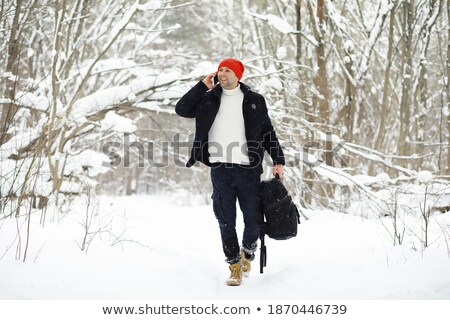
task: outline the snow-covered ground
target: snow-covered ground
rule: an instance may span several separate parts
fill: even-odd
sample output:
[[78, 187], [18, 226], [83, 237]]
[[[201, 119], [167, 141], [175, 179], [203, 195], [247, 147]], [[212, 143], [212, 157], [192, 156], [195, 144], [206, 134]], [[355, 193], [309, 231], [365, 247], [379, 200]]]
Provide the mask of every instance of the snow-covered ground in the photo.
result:
[[[401, 246], [394, 247], [380, 219], [369, 219], [328, 211], [305, 211], [310, 220], [303, 219], [297, 238], [284, 241], [267, 240], [268, 259], [264, 274], [259, 273], [259, 250], [250, 275], [240, 287], [227, 287], [224, 282], [228, 276], [228, 269], [224, 261], [217, 222], [209, 205], [182, 204], [177, 201], [177, 195], [167, 196], [100, 197], [100, 206], [90, 206], [87, 211], [84, 202], [74, 203], [66, 216], [56, 219], [48, 210], [45, 227], [39, 226], [39, 214], [32, 215], [28, 253], [26, 263], [15, 260], [18, 244], [17, 229], [21, 227], [22, 257], [27, 225], [15, 219], [0, 220], [0, 299], [450, 299], [450, 260], [445, 232], [450, 227], [450, 213], [437, 215], [432, 221], [441, 224], [439, 228], [431, 227], [433, 244], [423, 252], [414, 241], [407, 241]], [[83, 223], [94, 212], [90, 229], [92, 238], [87, 253], [79, 249], [84, 237]], [[241, 217], [238, 222], [241, 233], [242, 223]]]

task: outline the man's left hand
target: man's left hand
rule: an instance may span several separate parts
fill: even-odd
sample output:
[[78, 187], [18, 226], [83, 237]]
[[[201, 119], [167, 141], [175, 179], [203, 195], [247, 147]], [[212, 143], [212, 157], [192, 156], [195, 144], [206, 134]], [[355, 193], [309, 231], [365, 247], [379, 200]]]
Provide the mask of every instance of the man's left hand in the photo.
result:
[[283, 165], [279, 164], [275, 164], [277, 165], [274, 165], [273, 170], [273, 175], [276, 176], [277, 172], [281, 180], [283, 173]]

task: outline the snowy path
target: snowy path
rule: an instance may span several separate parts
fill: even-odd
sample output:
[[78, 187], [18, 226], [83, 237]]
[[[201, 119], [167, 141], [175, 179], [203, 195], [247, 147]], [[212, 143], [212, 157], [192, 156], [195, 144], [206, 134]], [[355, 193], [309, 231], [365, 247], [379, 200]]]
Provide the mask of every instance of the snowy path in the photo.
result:
[[[83, 211], [75, 212], [59, 223], [49, 222], [45, 228], [33, 227], [28, 263], [14, 261], [15, 246], [0, 261], [0, 299], [450, 299], [450, 259], [445, 248], [429, 248], [424, 254], [410, 249], [407, 244], [401, 247], [391, 247], [379, 220], [368, 220], [332, 212], [309, 212], [310, 220], [302, 222], [298, 238], [285, 241], [267, 240], [268, 264], [263, 275], [259, 273], [259, 251], [251, 274], [240, 287], [228, 287], [223, 283], [229, 274], [222, 253], [217, 223], [209, 206], [178, 206], [163, 198], [138, 196], [126, 198], [102, 198], [100, 213], [101, 220], [92, 226], [92, 231], [104, 226], [123, 241], [114, 244], [114, 237], [106, 232], [97, 235], [86, 254], [81, 252], [75, 242], [82, 240], [82, 227], [76, 223], [82, 221]], [[15, 227], [14, 219], [0, 223], [0, 256], [10, 243]]]

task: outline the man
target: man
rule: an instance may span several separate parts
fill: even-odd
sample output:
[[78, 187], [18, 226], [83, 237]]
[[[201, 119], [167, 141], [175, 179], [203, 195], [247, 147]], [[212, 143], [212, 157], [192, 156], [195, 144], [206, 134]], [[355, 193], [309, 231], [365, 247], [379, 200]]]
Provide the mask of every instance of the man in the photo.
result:
[[[212, 194], [214, 213], [219, 223], [223, 249], [231, 274], [226, 283], [231, 286], [237, 286], [241, 284], [243, 272], [246, 276], [251, 269], [251, 262], [254, 258], [260, 231], [260, 217], [258, 201], [258, 195], [264, 150], [268, 152], [274, 164], [273, 173], [282, 176], [284, 162], [284, 156], [270, 120], [264, 97], [253, 91], [246, 85], [239, 81], [242, 77], [245, 68], [240, 60], [229, 58], [220, 62], [217, 70], [198, 83], [181, 98], [176, 106], [176, 112], [179, 116], [196, 119], [196, 129], [193, 148], [187, 166], [191, 166], [198, 160], [211, 168]], [[236, 199], [238, 200], [244, 219], [244, 231], [241, 249], [240, 248], [236, 231]], [[218, 83], [213, 83], [213, 79], [217, 74]]]

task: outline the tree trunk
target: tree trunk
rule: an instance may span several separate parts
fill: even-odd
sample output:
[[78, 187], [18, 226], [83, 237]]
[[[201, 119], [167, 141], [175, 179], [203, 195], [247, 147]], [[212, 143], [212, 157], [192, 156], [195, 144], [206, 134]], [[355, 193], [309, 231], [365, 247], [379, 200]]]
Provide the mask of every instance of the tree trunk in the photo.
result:
[[[447, 44], [446, 75], [447, 73], [446, 80], [447, 102], [447, 127], [448, 145], [446, 146], [450, 146], [450, 78], [450, 23], [450, 0], [447, 0], [447, 18], [448, 20], [447, 25], [448, 31]], [[450, 176], [450, 148], [447, 147], [447, 163], [446, 174]]]
[[354, 77], [352, 54], [352, 48], [347, 48], [346, 54], [347, 54], [344, 60], [347, 73], [350, 77], [347, 76], [345, 80], [345, 93], [344, 108], [346, 133], [344, 136], [344, 140], [349, 141], [353, 141], [353, 130], [356, 110], [354, 93], [355, 89], [352, 80]]
[[17, 0], [15, 4], [15, 10], [8, 44], [7, 61], [5, 72], [11, 76], [6, 77], [5, 86], [3, 96], [10, 101], [1, 105], [0, 134], [0, 145], [9, 140], [7, 133], [9, 127], [18, 109], [14, 102], [18, 76], [19, 76], [18, 72], [20, 52], [19, 25], [20, 21], [19, 20], [22, 8], [22, 0]]
[[383, 94], [381, 107], [379, 128], [376, 135], [376, 139], [374, 148], [378, 151], [382, 151], [382, 145], [383, 145], [386, 132], [386, 124], [388, 116], [391, 92], [390, 87], [390, 74], [392, 63], [393, 46], [394, 38], [395, 12], [395, 8], [397, 4], [397, 1], [395, 1], [391, 10], [390, 15], [389, 29], [388, 48], [386, 60], [387, 65], [384, 74]]
[[[432, 29], [437, 21], [437, 17], [441, 14], [441, 7], [438, 0], [430, 0], [428, 6], [429, 9], [421, 30], [420, 37], [422, 44], [422, 48], [420, 56], [420, 60], [418, 81], [418, 86], [417, 91], [419, 95], [419, 103], [414, 113], [415, 117], [414, 131], [416, 147], [415, 153], [419, 155], [425, 155], [425, 145], [427, 134], [427, 121], [430, 111], [430, 103], [429, 99], [430, 95], [428, 84], [428, 49], [430, 42]], [[418, 164], [421, 171], [423, 164], [423, 159], [422, 158]]]
[[[400, 131], [398, 143], [398, 155], [405, 156], [409, 154], [411, 143], [410, 139], [411, 119], [411, 105], [413, 101], [411, 98], [412, 94], [411, 92], [412, 72], [412, 41], [414, 21], [414, 0], [408, 0], [403, 2], [404, 24], [402, 59], [402, 74], [403, 78], [402, 87], [402, 93], [400, 105]], [[401, 160], [400, 163], [403, 167], [407, 165], [406, 160]]]
[[[316, 93], [313, 93], [312, 98], [312, 106], [314, 113], [318, 118], [315, 122], [321, 123], [320, 129], [324, 132], [328, 132], [329, 118], [329, 97], [327, 71], [326, 68], [327, 66], [325, 52], [325, 10], [326, 6], [324, 0], [318, 0], [317, 3], [316, 12], [314, 13], [311, 2], [307, 2], [308, 9], [311, 17], [312, 25], [312, 29], [317, 45], [315, 46], [316, 64], [313, 82]], [[327, 180], [322, 180], [315, 184], [313, 189], [319, 197], [318, 201], [322, 205], [326, 206], [329, 198], [333, 191]], [[330, 158], [328, 152], [323, 152], [322, 156], [325, 163], [330, 164]]]
[[299, 102], [298, 106], [300, 110], [305, 110], [306, 114], [310, 114], [310, 108], [307, 103], [304, 103], [306, 96], [304, 88], [306, 78], [304, 73], [299, 66], [301, 65], [302, 61], [303, 52], [301, 30], [302, 21], [301, 10], [301, 0], [296, 0], [295, 6], [296, 18], [296, 55], [295, 57], [297, 66], [298, 82], [298, 88]]
[[296, 62], [298, 66], [301, 62], [302, 44], [300, 30], [301, 32], [301, 0], [296, 0], [295, 6], [296, 18], [296, 32], [297, 30], [296, 39]]
[[4, 28], [4, 23], [6, 22], [6, 19], [3, 18], [5, 7], [4, 9], [5, 5], [5, 4], [3, 0], [2, 0], [0, 4], [0, 23], [3, 22], [2, 24], [3, 24], [2, 26], [1, 24], [0, 27], [1, 28], [5, 29]]
[[56, 4], [55, 17], [55, 34], [53, 50], [54, 53], [51, 68], [51, 87], [52, 103], [48, 128], [48, 136], [54, 135], [57, 139], [49, 139], [47, 142], [47, 148], [46, 148], [48, 164], [49, 166], [53, 184], [53, 192], [59, 193], [62, 183], [62, 173], [60, 169], [61, 161], [58, 157], [54, 162], [52, 158], [55, 141], [63, 139], [63, 134], [59, 130], [55, 130], [55, 127], [58, 127], [57, 122], [57, 111], [58, 98], [60, 94], [59, 90], [60, 84], [59, 79], [59, 72], [58, 68], [61, 51], [61, 32], [65, 14], [66, 12], [66, 1], [64, 0], [60, 3]]
[[320, 95], [321, 96], [313, 95], [313, 104], [314, 108], [318, 108], [319, 114], [319, 121], [324, 124], [324, 128], [329, 122], [329, 101], [328, 80], [326, 66], [325, 47], [325, 43], [324, 39], [325, 35], [325, 32], [323, 27], [325, 23], [325, 0], [318, 0], [317, 5], [317, 15], [316, 13], [318, 27], [317, 29], [318, 33], [317, 36], [318, 44], [316, 48], [317, 68], [318, 70], [314, 78], [314, 83]]
[[[311, 112], [311, 106], [306, 101], [305, 83], [307, 82], [304, 72], [303, 73], [299, 66], [297, 70], [298, 78], [298, 95], [299, 101], [297, 109], [296, 116], [301, 117], [302, 109], [308, 121], [312, 122], [314, 121], [311, 116], [314, 112]], [[303, 53], [301, 30], [302, 21], [301, 10], [301, 0], [296, 0], [295, 6], [296, 18], [296, 64], [301, 66]], [[303, 181], [307, 185], [302, 190], [301, 198], [304, 200], [305, 204], [312, 204], [311, 190], [313, 190], [314, 183], [313, 182], [314, 174], [313, 169], [309, 167], [305, 167], [305, 169], [303, 173], [304, 177]], [[297, 144], [299, 147], [302, 142], [302, 138], [299, 135], [298, 138]], [[303, 143], [312, 137], [305, 137]]]

